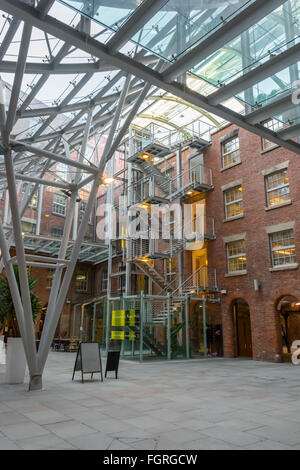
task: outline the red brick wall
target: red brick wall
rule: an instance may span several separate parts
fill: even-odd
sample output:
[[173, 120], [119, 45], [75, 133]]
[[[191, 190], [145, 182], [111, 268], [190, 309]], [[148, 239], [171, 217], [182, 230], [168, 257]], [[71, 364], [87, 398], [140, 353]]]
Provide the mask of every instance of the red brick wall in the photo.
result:
[[[257, 136], [249, 133], [243, 129], [239, 129], [241, 164], [221, 172], [222, 167], [220, 138], [234, 129], [236, 126], [230, 126], [213, 135], [213, 143], [205, 152], [205, 164], [213, 168], [213, 180], [215, 188], [212, 192], [207, 193], [207, 214], [215, 216], [215, 227], [217, 239], [209, 243], [208, 257], [210, 266], [216, 267], [217, 271], [218, 287], [227, 290], [227, 295], [222, 295], [222, 308], [224, 347], [225, 356], [230, 357], [234, 356], [234, 345], [233, 318], [231, 310], [233, 299], [242, 298], [249, 304], [251, 316], [253, 355], [254, 359], [275, 361], [281, 353], [281, 339], [278, 314], [275, 309], [279, 299], [285, 295], [293, 295], [300, 300], [300, 279], [299, 270], [270, 272], [271, 262], [268, 236], [264, 227], [291, 221], [295, 221], [294, 233], [295, 237], [297, 263], [300, 259], [300, 245], [299, 241], [300, 229], [300, 190], [299, 186], [300, 168], [298, 156], [287, 150], [278, 147], [264, 154], [261, 150], [261, 139]], [[264, 177], [262, 171], [289, 159], [288, 172], [292, 204], [287, 206], [266, 211], [265, 188]], [[245, 240], [247, 260], [247, 275], [232, 277], [224, 277], [227, 270], [226, 248], [222, 237], [246, 232]], [[243, 195], [244, 217], [239, 219], [224, 223], [224, 201], [221, 186], [241, 178], [243, 179]], [[254, 292], [254, 279], [259, 279], [261, 283], [261, 291]]]

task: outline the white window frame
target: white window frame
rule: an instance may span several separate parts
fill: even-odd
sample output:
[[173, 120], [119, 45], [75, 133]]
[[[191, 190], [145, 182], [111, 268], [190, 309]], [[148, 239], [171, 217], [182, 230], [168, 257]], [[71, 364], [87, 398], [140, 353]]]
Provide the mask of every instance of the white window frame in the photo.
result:
[[[287, 169], [283, 169], [274, 172], [265, 176], [265, 181], [266, 197], [267, 207], [272, 207], [276, 205], [280, 205], [285, 203], [286, 201], [290, 200], [290, 188], [289, 183], [288, 170]], [[277, 191], [284, 188], [289, 188], [289, 191], [287, 195], [288, 196], [286, 200], [282, 202], [278, 203], [270, 204], [270, 200], [269, 196], [271, 192]], [[280, 185], [273, 187], [270, 189], [268, 189], [268, 179], [276, 174], [280, 174], [278, 173], [286, 173], [286, 174], [288, 178], [288, 183], [284, 183]]]
[[[222, 150], [222, 168], [225, 169], [240, 163], [240, 148], [239, 135], [232, 137], [223, 142], [222, 142], [221, 146]], [[224, 164], [225, 162], [225, 158], [230, 155], [236, 152], [238, 151], [238, 158], [237, 160], [226, 165]], [[227, 143], [237, 141], [237, 145], [235, 149], [227, 152], [224, 151], [224, 150]]]
[[[247, 259], [245, 247], [245, 240], [243, 239], [239, 240], [237, 240], [230, 242], [229, 241], [226, 245], [227, 257], [227, 265], [228, 273], [231, 274], [239, 273], [247, 271], [246, 270], [247, 264]], [[231, 259], [235, 259], [240, 257], [242, 256], [246, 258], [246, 259], [244, 268], [240, 270], [230, 270], [230, 261]], [[238, 242], [243, 242], [244, 244], [244, 251], [243, 253], [239, 253], [235, 255], [229, 255], [229, 246], [235, 243], [240, 243]]]
[[[274, 268], [284, 266], [290, 266], [295, 264], [296, 262], [296, 253], [294, 256], [294, 260], [291, 262], [280, 264], [275, 264], [274, 252], [278, 251], [279, 250], [285, 250], [294, 249], [295, 251], [295, 244], [294, 231], [293, 229], [289, 229], [287, 230], [283, 230], [269, 234], [269, 240], [270, 244], [271, 256], [272, 267]], [[287, 232], [290, 232], [292, 235], [293, 240], [294, 238], [294, 244], [292, 245], [284, 245], [279, 248], [273, 248], [272, 243], [273, 245], [273, 237], [274, 235], [283, 234]], [[294, 255], [289, 255], [292, 256]]]
[[[67, 202], [67, 197], [62, 195], [58, 194], [55, 193], [54, 195], [52, 212], [54, 215], [65, 216], [66, 216]], [[60, 198], [59, 199], [59, 200], [56, 199]]]
[[[243, 190], [239, 191], [241, 195], [241, 198], [228, 202], [227, 199], [228, 193], [237, 189], [240, 188], [242, 189], [242, 185], [237, 185], [224, 191], [225, 211], [225, 218], [226, 220], [230, 220], [236, 218], [236, 217], [240, 217], [244, 214], [243, 207], [243, 198], [242, 193], [243, 195]], [[232, 216], [229, 216], [228, 213], [228, 209], [231, 205], [239, 203], [240, 208], [242, 209], [240, 213], [236, 215]]]
[[[267, 120], [262, 122], [262, 125], [266, 128], [275, 132], [279, 131], [283, 127], [283, 123], [275, 119], [271, 118]], [[274, 148], [278, 147], [278, 145], [271, 141], [265, 138], [262, 138], [262, 150], [265, 151]]]

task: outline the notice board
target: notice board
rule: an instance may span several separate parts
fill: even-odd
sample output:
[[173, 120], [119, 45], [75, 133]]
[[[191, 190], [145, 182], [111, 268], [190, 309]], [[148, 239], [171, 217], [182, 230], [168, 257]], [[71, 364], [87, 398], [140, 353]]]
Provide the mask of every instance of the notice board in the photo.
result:
[[72, 379], [73, 381], [76, 371], [81, 371], [82, 384], [84, 381], [84, 374], [90, 373], [92, 379], [94, 373], [101, 373], [101, 381], [103, 381], [102, 366], [100, 347], [100, 343], [96, 342], [81, 342], [78, 349], [75, 362]]

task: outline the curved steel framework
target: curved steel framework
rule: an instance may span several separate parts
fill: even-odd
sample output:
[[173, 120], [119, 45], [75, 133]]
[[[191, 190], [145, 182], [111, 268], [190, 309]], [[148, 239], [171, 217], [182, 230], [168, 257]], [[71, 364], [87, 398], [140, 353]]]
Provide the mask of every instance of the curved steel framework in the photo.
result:
[[[153, 118], [178, 131], [190, 132], [196, 120], [200, 121], [201, 134], [231, 122], [300, 155], [300, 101], [299, 62], [300, 0], [197, 0], [186, 2], [162, 0], [95, 1], [65, 0], [0, 0], [0, 8], [3, 12], [0, 39], [0, 71], [1, 75], [0, 118], [1, 135], [0, 184], [8, 188], [11, 217], [0, 222], [0, 241], [2, 260], [8, 278], [21, 331], [30, 374], [30, 390], [42, 387], [42, 375], [50, 346], [77, 260], [94, 258], [105, 248], [100, 244], [84, 244], [84, 236], [90, 215], [107, 163], [118, 149], [132, 121], [149, 123]], [[25, 254], [26, 240], [22, 234], [21, 219], [33, 195], [42, 184], [68, 191], [70, 203], [62, 238], [49, 257]], [[28, 265], [53, 267], [55, 271], [44, 328], [38, 352], [36, 350], [26, 269]], [[75, 240], [71, 240], [71, 229], [79, 189], [90, 183], [88, 202]], [[19, 207], [17, 190], [19, 181], [29, 182]], [[105, 147], [100, 158], [97, 154], [97, 142], [102, 135], [107, 137]], [[21, 293], [16, 284], [12, 267], [15, 262], [19, 264]], [[63, 177], [55, 171], [58, 162], [67, 166], [69, 172]], [[55, 242], [36, 235], [36, 239], [42, 246]], [[14, 244], [17, 257], [10, 257], [10, 248]], [[270, 119], [278, 124], [274, 127], [263, 124]], [[94, 148], [92, 152], [87, 152], [91, 141]]]

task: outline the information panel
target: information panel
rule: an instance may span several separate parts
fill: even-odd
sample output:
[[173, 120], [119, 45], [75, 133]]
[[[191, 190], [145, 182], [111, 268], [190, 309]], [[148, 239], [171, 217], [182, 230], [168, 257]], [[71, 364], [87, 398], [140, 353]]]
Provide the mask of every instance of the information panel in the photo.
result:
[[132, 341], [136, 339], [136, 334], [135, 330], [136, 322], [136, 311], [131, 309], [129, 310], [112, 310], [112, 322], [111, 339], [116, 340], [123, 340], [127, 339]]
[[92, 379], [94, 373], [101, 373], [101, 381], [103, 381], [102, 366], [100, 347], [100, 343], [96, 342], [81, 342], [79, 346], [76, 357], [73, 373], [72, 380], [73, 380], [76, 371], [81, 371], [82, 383], [84, 382], [83, 378], [83, 374], [90, 373]]

